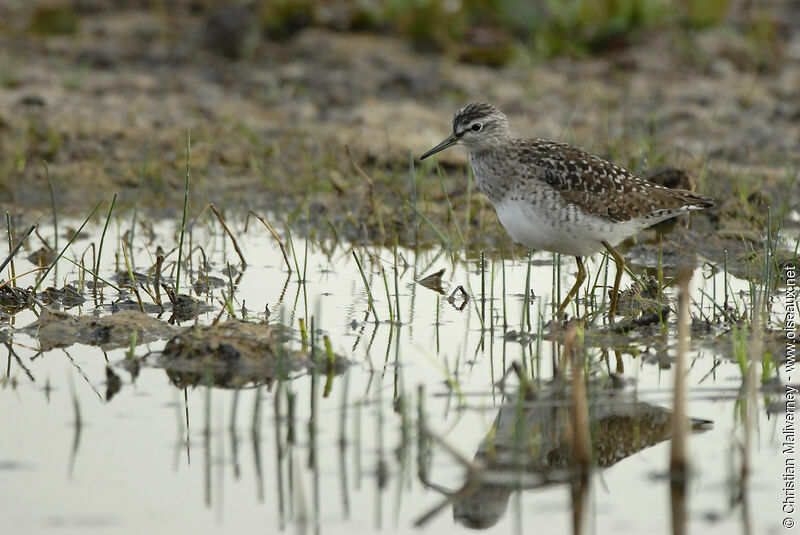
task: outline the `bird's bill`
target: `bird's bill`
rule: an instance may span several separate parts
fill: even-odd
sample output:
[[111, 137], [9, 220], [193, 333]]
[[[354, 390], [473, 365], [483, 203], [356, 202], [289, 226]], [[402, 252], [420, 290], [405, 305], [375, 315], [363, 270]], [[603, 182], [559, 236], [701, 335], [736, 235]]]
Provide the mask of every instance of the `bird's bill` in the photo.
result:
[[444, 140], [433, 148], [428, 151], [420, 157], [420, 160], [424, 160], [426, 158], [447, 148], [459, 142], [459, 140], [456, 136], [451, 134]]

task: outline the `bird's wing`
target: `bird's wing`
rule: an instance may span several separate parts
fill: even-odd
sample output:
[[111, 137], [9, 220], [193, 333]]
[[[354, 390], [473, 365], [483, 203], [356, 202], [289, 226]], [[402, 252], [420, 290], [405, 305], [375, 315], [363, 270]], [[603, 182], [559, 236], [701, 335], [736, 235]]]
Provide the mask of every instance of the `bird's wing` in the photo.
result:
[[704, 208], [712, 206], [710, 199], [686, 190], [674, 190], [651, 183], [628, 171], [572, 145], [546, 140], [521, 140], [516, 149], [522, 153], [522, 157], [539, 169], [538, 177], [560, 194], [565, 200], [578, 206], [586, 213], [618, 222], [627, 221], [645, 214], [666, 213], [683, 209]]

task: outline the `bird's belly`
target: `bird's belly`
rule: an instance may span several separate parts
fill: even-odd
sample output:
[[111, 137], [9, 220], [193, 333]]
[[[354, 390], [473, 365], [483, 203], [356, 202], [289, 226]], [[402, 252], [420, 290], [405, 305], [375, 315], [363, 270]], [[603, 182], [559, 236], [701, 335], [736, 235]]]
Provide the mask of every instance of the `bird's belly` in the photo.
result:
[[498, 217], [509, 235], [517, 242], [530, 248], [575, 256], [588, 256], [604, 248], [601, 241], [605, 241], [614, 246], [637, 230], [627, 228], [625, 223], [619, 224], [597, 217], [584, 214], [574, 207], [562, 206], [557, 209], [550, 208], [550, 202], [543, 205], [536, 205], [520, 200], [507, 200], [494, 204]]

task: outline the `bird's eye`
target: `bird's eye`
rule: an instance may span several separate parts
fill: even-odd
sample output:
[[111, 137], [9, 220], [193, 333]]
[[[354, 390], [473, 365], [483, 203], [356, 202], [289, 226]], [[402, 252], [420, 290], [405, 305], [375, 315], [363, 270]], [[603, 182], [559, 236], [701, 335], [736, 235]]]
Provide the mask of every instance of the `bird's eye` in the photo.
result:
[[481, 123], [474, 123], [471, 128], [472, 131], [477, 132], [481, 130], [483, 126]]

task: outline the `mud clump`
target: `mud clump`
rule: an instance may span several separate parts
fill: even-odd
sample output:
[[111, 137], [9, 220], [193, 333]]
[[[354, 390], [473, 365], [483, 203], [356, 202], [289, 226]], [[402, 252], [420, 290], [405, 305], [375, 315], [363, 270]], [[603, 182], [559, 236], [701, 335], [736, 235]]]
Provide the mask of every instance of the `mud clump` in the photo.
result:
[[[262, 323], [255, 323], [238, 320], [231, 320], [217, 325], [194, 325], [170, 339], [164, 348], [162, 360], [170, 378], [176, 386], [182, 387], [200, 384], [210, 384], [227, 388], [236, 388], [248, 385], [271, 385], [275, 378], [293, 371], [312, 369], [313, 363], [306, 352], [289, 349], [286, 344], [288, 337], [284, 328]], [[327, 361], [321, 358], [326, 368], [319, 371], [326, 373], [333, 370]], [[334, 357], [334, 364], [343, 362], [339, 358]]]
[[171, 288], [166, 285], [162, 284], [162, 286], [172, 304], [172, 309], [173, 313], [169, 323], [187, 321], [194, 318], [202, 312], [210, 309], [201, 302], [185, 294], [176, 294]]
[[69, 308], [82, 305], [86, 300], [75, 286], [68, 284], [61, 289], [49, 287], [42, 292], [38, 297], [47, 305], [51, 305], [55, 303], [60, 303], [64, 307]]
[[10, 315], [14, 315], [18, 312], [27, 308], [33, 303], [33, 291], [30, 289], [25, 289], [18, 287], [14, 287], [8, 284], [0, 285], [0, 312]]
[[105, 350], [115, 349], [129, 346], [134, 335], [137, 344], [165, 338], [173, 334], [175, 328], [165, 323], [136, 310], [124, 310], [117, 313], [101, 317], [83, 316], [77, 317], [65, 312], [44, 308], [38, 320], [22, 329], [22, 331], [30, 334], [38, 339], [42, 351], [71, 346], [76, 343], [99, 346]]

